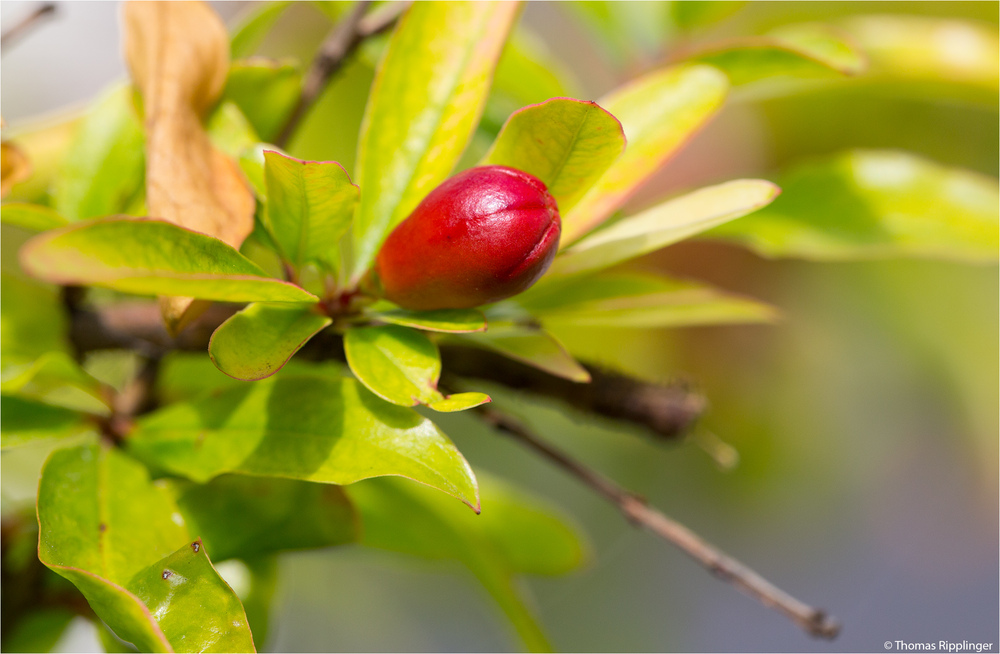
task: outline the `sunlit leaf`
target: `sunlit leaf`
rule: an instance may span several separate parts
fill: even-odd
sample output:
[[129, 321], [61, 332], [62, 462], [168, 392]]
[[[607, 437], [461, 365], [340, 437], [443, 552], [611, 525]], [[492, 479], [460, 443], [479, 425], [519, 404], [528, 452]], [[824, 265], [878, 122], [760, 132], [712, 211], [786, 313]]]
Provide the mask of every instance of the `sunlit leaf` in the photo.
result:
[[53, 283], [101, 286], [128, 293], [178, 295], [225, 301], [315, 302], [318, 298], [297, 286], [264, 276], [263, 271], [228, 245], [219, 240], [164, 221], [113, 217], [46, 232], [29, 241], [21, 250], [22, 266], [34, 276]]
[[547, 650], [550, 646], [532, 611], [518, 591], [513, 577], [520, 574], [563, 575], [583, 563], [586, 551], [580, 538], [558, 513], [536, 498], [531, 497], [492, 477], [486, 477], [484, 485], [484, 510], [481, 516], [467, 516], [418, 486], [394, 480], [380, 480], [356, 485], [348, 491], [361, 513], [365, 527], [362, 543], [368, 546], [433, 559], [454, 559], [465, 565], [494, 597], [513, 624], [527, 648], [534, 651]]
[[606, 268], [661, 248], [757, 210], [773, 201], [780, 191], [774, 184], [761, 180], [735, 180], [688, 193], [626, 218], [584, 239], [558, 255], [547, 275], [549, 279]]
[[482, 163], [503, 165], [522, 170], [539, 178], [546, 186], [557, 202], [560, 212], [567, 212], [620, 155], [625, 147], [625, 139], [621, 126], [614, 117], [595, 103], [562, 98], [556, 98], [518, 111], [511, 116]]
[[82, 220], [112, 214], [124, 213], [136, 196], [142, 194], [145, 174], [144, 137], [141, 122], [134, 107], [132, 87], [123, 84], [110, 92], [89, 110], [79, 125], [71, 146], [64, 156], [53, 191], [53, 209], [70, 220]]
[[426, 194], [446, 178], [458, 160], [475, 127], [488, 94], [491, 77], [507, 35], [520, 8], [513, 2], [451, 3], [415, 3], [400, 20], [375, 78], [362, 126], [356, 178], [363, 192], [353, 235], [354, 259], [351, 278], [357, 281], [372, 263], [379, 245], [393, 227], [403, 220]]
[[[375, 320], [387, 323], [406, 326], [428, 331], [451, 333], [459, 333], [483, 331], [487, 328], [486, 318], [481, 311], [474, 309], [448, 309], [429, 311], [415, 311], [386, 308], [376, 305], [368, 315]], [[385, 304], [384, 307], [391, 307], [391, 304]]]
[[807, 164], [781, 178], [784, 193], [771, 206], [748, 218], [715, 229], [707, 235], [739, 241], [766, 256], [832, 260], [896, 256], [915, 256], [974, 262], [996, 262], [998, 254], [998, 209], [1000, 202], [997, 180], [973, 172], [946, 167], [905, 152], [856, 150]]
[[201, 483], [226, 472], [309, 480], [343, 485], [374, 476], [393, 475], [409, 477], [457, 497], [478, 510], [478, 493], [472, 471], [457, 449], [434, 424], [410, 409], [388, 404], [351, 379], [334, 379], [315, 376], [281, 376], [229, 389], [200, 400], [172, 405], [141, 418], [127, 444], [130, 450], [151, 463]]
[[669, 3], [671, 16], [675, 25], [684, 30], [690, 30], [710, 25], [722, 21], [740, 10], [747, 4], [747, 0], [683, 0]]
[[482, 405], [491, 401], [491, 398], [486, 394], [478, 392], [465, 392], [449, 395], [443, 399], [432, 402], [428, 405], [430, 409], [440, 412], [455, 412], [467, 410]]
[[215, 330], [209, 344], [209, 355], [217, 367], [228, 375], [241, 380], [259, 380], [275, 373], [304, 345], [317, 333], [329, 325], [332, 319], [317, 312], [314, 305], [254, 303], [231, 317]]
[[54, 289], [28, 280], [4, 274], [0, 279], [0, 351], [3, 369], [12, 365], [31, 364], [39, 357], [51, 351], [69, 353], [69, 347], [66, 337], [68, 324], [58, 292]]
[[254, 3], [248, 7], [249, 11], [241, 20], [237, 27], [233, 30], [230, 47], [232, 58], [247, 57], [253, 53], [284, 11], [292, 3], [287, 1], [268, 2]]
[[597, 181], [572, 210], [563, 215], [562, 247], [571, 244], [605, 220], [647, 179], [691, 137], [721, 106], [729, 85], [724, 74], [712, 67], [701, 65], [686, 65], [655, 71], [626, 84], [597, 102], [621, 122], [628, 144], [625, 151]]
[[339, 239], [350, 226], [359, 197], [359, 187], [353, 184], [342, 167], [334, 162], [308, 162], [284, 156], [276, 152], [265, 151], [264, 155], [267, 192], [267, 222], [270, 232], [291, 264], [297, 268], [310, 261], [337, 262]]
[[42, 440], [68, 439], [95, 429], [95, 425], [78, 411], [4, 393], [0, 397], [0, 410], [4, 416], [0, 424], [0, 446], [4, 449], [21, 446]]
[[234, 557], [251, 558], [282, 551], [333, 546], [354, 541], [359, 536], [360, 524], [351, 504], [340, 487], [287, 479], [224, 475], [202, 485], [183, 481], [172, 482], [178, 506], [192, 535], [202, 539], [214, 562]]
[[441, 369], [440, 357], [436, 345], [425, 335], [414, 329], [397, 325], [380, 326], [349, 329], [344, 338], [344, 347], [348, 363], [357, 378], [376, 395], [394, 404], [406, 406], [429, 403], [444, 399], [436, 387]]
[[87, 373], [82, 368], [67, 352], [51, 351], [42, 355], [31, 364], [5, 367], [0, 388], [3, 392], [41, 401], [53, 405], [91, 413], [104, 414], [109, 411], [110, 397], [105, 387], [96, 379]]
[[43, 231], [64, 226], [69, 222], [63, 216], [51, 208], [41, 205], [17, 202], [11, 202], [0, 205], [0, 222], [16, 226], [33, 231]]
[[248, 119], [262, 140], [269, 142], [277, 137], [295, 106], [301, 92], [302, 81], [299, 66], [294, 63], [261, 58], [236, 61], [231, 65], [222, 98], [234, 102]]
[[228, 100], [219, 103], [206, 122], [206, 130], [211, 141], [216, 148], [234, 159], [238, 159], [259, 142], [260, 138], [249, 121], [236, 104]]
[[552, 335], [540, 328], [500, 322], [492, 322], [487, 333], [461, 335], [462, 341], [492, 350], [510, 358], [562, 378], [577, 382], [589, 382], [591, 378], [587, 370], [580, 365]]

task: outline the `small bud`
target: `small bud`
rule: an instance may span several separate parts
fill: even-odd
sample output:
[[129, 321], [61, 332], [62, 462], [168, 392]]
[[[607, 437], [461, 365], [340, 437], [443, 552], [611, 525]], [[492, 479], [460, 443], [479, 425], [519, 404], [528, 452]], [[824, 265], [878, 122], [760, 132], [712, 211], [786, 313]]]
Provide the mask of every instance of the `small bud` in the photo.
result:
[[445, 181], [428, 195], [417, 207], [386, 239], [376, 259], [375, 269], [384, 297], [407, 309], [420, 310], [474, 307], [516, 295], [533, 285], [550, 265], [557, 251], [561, 224], [556, 202], [542, 182], [530, 174], [505, 166], [484, 166], [467, 170]]

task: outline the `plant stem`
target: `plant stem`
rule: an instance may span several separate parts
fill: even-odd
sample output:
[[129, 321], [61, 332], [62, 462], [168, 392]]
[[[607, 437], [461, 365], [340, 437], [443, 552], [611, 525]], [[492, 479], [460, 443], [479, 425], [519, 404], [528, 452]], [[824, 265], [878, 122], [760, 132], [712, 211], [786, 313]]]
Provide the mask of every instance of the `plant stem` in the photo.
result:
[[820, 610], [807, 605], [778, 588], [749, 568], [721, 552], [689, 529], [651, 506], [641, 497], [625, 489], [540, 439], [517, 420], [489, 406], [482, 406], [477, 411], [496, 429], [513, 437], [570, 474], [614, 504], [633, 525], [645, 528], [679, 548], [721, 579], [730, 583], [757, 600], [787, 616], [812, 636], [831, 639], [836, 637], [840, 629], [839, 623]]
[[30, 13], [6, 30], [0, 36], [0, 48], [5, 49], [9, 48], [11, 44], [15, 42], [36, 26], [41, 19], [53, 15], [56, 10], [56, 4], [47, 2], [38, 6]]
[[368, 15], [364, 15], [372, 3], [371, 0], [361, 0], [355, 4], [350, 13], [335, 27], [324, 41], [312, 62], [304, 80], [299, 98], [295, 107], [275, 141], [275, 145], [285, 148], [298, 126], [317, 99], [329, 80], [343, 65], [348, 56], [359, 46], [364, 39], [382, 32], [392, 26], [404, 10], [409, 6], [410, 2], [393, 2]]

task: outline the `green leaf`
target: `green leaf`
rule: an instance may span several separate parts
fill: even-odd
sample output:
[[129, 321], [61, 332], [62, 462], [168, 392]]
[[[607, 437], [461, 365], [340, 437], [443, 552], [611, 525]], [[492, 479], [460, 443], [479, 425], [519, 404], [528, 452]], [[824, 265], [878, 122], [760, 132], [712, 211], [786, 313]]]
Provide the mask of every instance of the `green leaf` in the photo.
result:
[[426, 335], [414, 329], [397, 325], [385, 325], [349, 329], [343, 338], [347, 362], [357, 378], [371, 391], [388, 402], [402, 406], [412, 406], [432, 403], [443, 399], [442, 394], [436, 389], [441, 369], [441, 362], [437, 347]]
[[191, 534], [201, 538], [214, 561], [221, 561], [235, 557], [252, 558], [282, 551], [333, 546], [356, 541], [359, 535], [360, 525], [352, 505], [340, 487], [287, 479], [224, 475], [204, 484], [176, 481], [172, 483], [177, 503]]
[[823, 24], [803, 24], [783, 27], [762, 37], [748, 37], [716, 46], [709, 45], [688, 58], [715, 66], [727, 74], [732, 85], [737, 86], [775, 77], [818, 78], [846, 75], [857, 75], [865, 71], [867, 62], [863, 53], [855, 48], [839, 31]]
[[916, 256], [968, 262], [996, 262], [998, 249], [998, 208], [1000, 197], [996, 180], [970, 171], [949, 168], [909, 153], [892, 151], [854, 150], [801, 166], [782, 177], [784, 193], [773, 205], [751, 217], [714, 230], [707, 235], [737, 241], [770, 258], [787, 256], [820, 260], [841, 260], [893, 256]]
[[384, 309], [391, 304], [374, 305], [367, 315], [374, 320], [382, 322], [416, 328], [427, 331], [450, 333], [461, 333], [483, 331], [487, 330], [487, 323], [484, 314], [476, 309], [448, 309], [428, 311], [414, 311], [402, 309]]
[[625, 147], [625, 137], [618, 119], [593, 102], [556, 98], [539, 104], [523, 108], [510, 117], [482, 163], [508, 166], [525, 171], [539, 178], [546, 186], [557, 202], [560, 212], [568, 212], [621, 154]]
[[258, 380], [274, 374], [304, 345], [317, 333], [332, 323], [332, 319], [316, 311], [316, 305], [254, 303], [232, 316], [216, 329], [209, 343], [209, 355], [217, 367], [226, 374], [241, 380]]
[[757, 210], [769, 204], [780, 192], [778, 186], [763, 180], [736, 180], [700, 189], [655, 206], [640, 213], [626, 218], [586, 238], [558, 255], [546, 276], [548, 280], [567, 275], [574, 275], [606, 268], [656, 250]]
[[42, 285], [29, 280], [4, 274], [0, 278], [0, 358], [4, 370], [15, 364], [31, 364], [39, 357], [51, 351], [69, 353], [69, 347], [66, 337], [68, 325], [58, 292], [51, 287]]
[[298, 269], [306, 262], [317, 261], [329, 264], [338, 261], [338, 240], [350, 226], [359, 197], [359, 188], [351, 182], [343, 168], [335, 162], [306, 162], [271, 151], [265, 151], [265, 177], [267, 188], [267, 227], [289, 262]]
[[429, 403], [429, 408], [439, 412], [455, 412], [462, 411], [473, 408], [492, 401], [488, 395], [478, 392], [465, 392], [450, 395], [441, 400], [439, 400]]
[[415, 3], [399, 21], [377, 73], [365, 113], [359, 145], [357, 179], [363, 191], [353, 235], [354, 259], [351, 278], [355, 281], [369, 268], [384, 237], [415, 208], [422, 198], [445, 179], [458, 160], [474, 130], [487, 97], [491, 78], [503, 45], [520, 7], [517, 3], [499, 2]]
[[35, 231], [43, 231], [68, 225], [66, 218], [54, 210], [46, 206], [21, 202], [11, 202], [0, 205], [0, 222]]
[[245, 613], [238, 597], [214, 569], [200, 540], [195, 540], [137, 574], [129, 583], [128, 590], [147, 606], [158, 622], [164, 634], [175, 650], [205, 652], [255, 652], [254, 645]]
[[747, 0], [684, 0], [670, 2], [670, 11], [674, 24], [686, 31], [716, 23], [729, 17], [740, 10], [747, 4]]
[[160, 220], [111, 217], [44, 233], [32, 239], [21, 250], [22, 267], [36, 277], [53, 283], [101, 286], [128, 293], [193, 297], [209, 300], [240, 302], [268, 301], [281, 302], [315, 302], [319, 298], [292, 284], [265, 277], [260, 269], [233, 248], [218, 239]]
[[263, 141], [270, 142], [278, 136], [296, 105], [301, 91], [302, 77], [298, 65], [292, 61], [278, 61], [261, 58], [234, 61], [230, 68], [222, 98], [237, 105]]
[[517, 590], [515, 575], [526, 574], [562, 575], [578, 567], [585, 560], [586, 550], [575, 531], [552, 509], [539, 500], [520, 492], [492, 477], [486, 477], [484, 487], [485, 509], [481, 516], [466, 516], [419, 486], [390, 480], [380, 480], [357, 485], [348, 490], [357, 505], [365, 525], [363, 545], [433, 559], [454, 559], [465, 565], [494, 597], [514, 625], [527, 648], [534, 651], [548, 650], [550, 646], [533, 613]]
[[719, 290], [705, 284], [683, 281], [657, 275], [629, 272], [603, 272], [593, 275], [574, 279], [563, 284], [554, 284], [537, 293], [520, 297], [518, 301], [546, 326], [558, 324], [577, 326], [648, 327], [672, 327], [693, 325], [772, 321], [777, 318], [777, 311], [768, 305]]
[[17, 395], [70, 409], [103, 415], [109, 412], [110, 398], [105, 387], [96, 379], [84, 371], [80, 365], [66, 352], [52, 351], [44, 354], [31, 364], [22, 366], [9, 366], [4, 369], [0, 388], [4, 393]]
[[161, 361], [155, 389], [156, 395], [162, 405], [191, 400], [219, 389], [243, 386], [245, 382], [237, 380], [221, 372], [203, 352], [196, 353], [174, 351], [167, 354]]
[[591, 378], [589, 372], [574, 359], [554, 336], [537, 327], [492, 321], [489, 330], [482, 334], [465, 334], [460, 337], [462, 341], [497, 352], [507, 357], [565, 379], [582, 383], [589, 382]]
[[684, 65], [652, 72], [619, 88], [597, 102], [621, 122], [628, 145], [623, 155], [617, 159], [573, 209], [563, 215], [562, 244], [571, 244], [605, 220], [647, 179], [691, 137], [722, 106], [729, 85], [724, 74], [713, 67], [701, 65]]
[[81, 122], [69, 150], [65, 155], [53, 189], [53, 207], [60, 214], [73, 221], [125, 212], [137, 195], [143, 193], [145, 179], [144, 134], [134, 107], [131, 86], [125, 85], [116, 88], [99, 101]]
[[67, 439], [92, 430], [96, 427], [82, 414], [73, 410], [5, 393], [0, 396], [0, 411], [4, 417], [0, 425], [0, 446], [4, 449], [21, 446], [41, 440], [58, 439]]
[[224, 101], [219, 103], [208, 119], [205, 128], [213, 145], [231, 158], [236, 159], [242, 156], [256, 145], [260, 140], [253, 126], [237, 105], [231, 101]]
[[316, 481], [343, 485], [374, 476], [395, 475], [409, 477], [457, 497], [478, 511], [478, 493], [473, 473], [457, 449], [435, 425], [412, 410], [383, 402], [353, 379], [334, 379], [315, 376], [283, 376], [229, 389], [200, 400], [172, 405], [141, 418], [128, 444], [129, 450], [151, 463], [201, 483], [226, 472]]
[[291, 2], [285, 1], [267, 2], [250, 4], [251, 11], [242, 19], [232, 35], [230, 49], [232, 58], [246, 57], [252, 54]]

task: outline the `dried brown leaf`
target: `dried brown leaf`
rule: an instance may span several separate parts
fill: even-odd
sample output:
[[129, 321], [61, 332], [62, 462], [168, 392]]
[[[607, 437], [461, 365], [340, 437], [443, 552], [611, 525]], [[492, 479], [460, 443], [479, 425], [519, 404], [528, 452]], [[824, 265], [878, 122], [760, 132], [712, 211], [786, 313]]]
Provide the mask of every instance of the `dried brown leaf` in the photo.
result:
[[10, 142], [5, 141], [0, 144], [0, 198], [6, 197], [14, 185], [27, 179], [31, 174], [31, 164], [26, 154], [18, 147]]
[[[147, 202], [150, 215], [214, 236], [238, 248], [253, 229], [254, 198], [237, 165], [212, 145], [203, 125], [204, 116], [221, 95], [229, 66], [229, 42], [225, 26], [208, 5], [200, 2], [132, 2], [126, 3], [124, 13], [126, 61], [144, 102], [147, 157]], [[160, 303], [168, 329], [175, 333], [204, 309], [205, 303], [192, 303], [189, 298], [163, 298]]]

